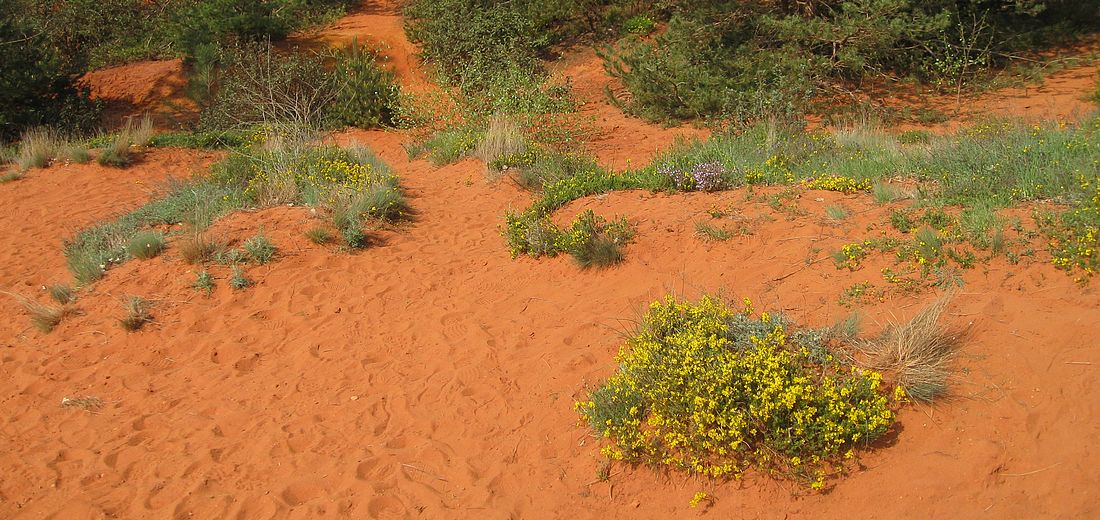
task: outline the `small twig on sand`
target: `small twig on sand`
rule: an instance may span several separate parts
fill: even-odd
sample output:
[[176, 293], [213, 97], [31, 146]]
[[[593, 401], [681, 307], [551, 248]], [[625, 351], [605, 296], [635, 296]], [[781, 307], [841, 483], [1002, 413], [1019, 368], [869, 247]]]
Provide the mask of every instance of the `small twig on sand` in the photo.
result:
[[1003, 473], [1000, 475], [1005, 476], [1018, 477], [1027, 476], [1042, 472], [1053, 468], [1060, 465], [1062, 463], [1060, 462], [1047, 466], [1047, 467], [1032, 471], [1023, 473]]
[[1074, 365], [1090, 365], [1094, 364], [1092, 362], [1082, 361], [1067, 361], [1069, 362], [1065, 362], [1065, 364]]
[[426, 474], [444, 482], [448, 482], [448, 480], [440, 476], [410, 464], [405, 463], [401, 463], [401, 466]]

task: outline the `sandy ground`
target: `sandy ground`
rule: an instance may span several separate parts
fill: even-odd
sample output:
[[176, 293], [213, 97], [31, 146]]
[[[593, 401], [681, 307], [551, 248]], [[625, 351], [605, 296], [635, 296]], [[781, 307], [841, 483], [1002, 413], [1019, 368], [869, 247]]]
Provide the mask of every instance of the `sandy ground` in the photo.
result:
[[[417, 216], [415, 221], [375, 234], [376, 246], [351, 256], [308, 242], [301, 232], [318, 223], [306, 208], [280, 207], [232, 215], [213, 225], [210, 236], [238, 242], [263, 229], [281, 249], [278, 261], [248, 270], [258, 285], [243, 292], [229, 290], [224, 269], [212, 269], [220, 285], [209, 298], [189, 288], [196, 273], [171, 250], [157, 259], [126, 263], [80, 293], [75, 315], [47, 336], [35, 331], [12, 299], [0, 332], [0, 518], [673, 518], [1088, 518], [1100, 515], [1100, 404], [1092, 397], [1100, 393], [1100, 300], [1093, 286], [1080, 287], [1050, 265], [1045, 250], [1013, 267], [1002, 260], [964, 272], [966, 284], [950, 309], [948, 322], [971, 329], [950, 401], [904, 409], [894, 434], [869, 451], [822, 495], [751, 472], [742, 481], [714, 482], [617, 464], [610, 482], [597, 482], [598, 444], [572, 410], [572, 403], [614, 370], [614, 354], [646, 304], [669, 293], [692, 298], [704, 292], [751, 299], [808, 326], [828, 325], [848, 315], [836, 297], [853, 282], [878, 281], [886, 259], [871, 260], [860, 272], [838, 271], [825, 256], [838, 245], [867, 236], [890, 212], [864, 196], [809, 191], [796, 202], [806, 215], [792, 220], [741, 192], [672, 195], [626, 192], [576, 201], [554, 217], [564, 221], [587, 207], [606, 215], [625, 214], [639, 229], [624, 265], [607, 271], [581, 272], [567, 259], [510, 259], [499, 233], [504, 210], [528, 205], [530, 196], [508, 182], [487, 183], [476, 159], [439, 168], [406, 158], [400, 133], [349, 131], [338, 138], [366, 142], [398, 171]], [[0, 187], [0, 289], [46, 300], [41, 286], [68, 280], [60, 241], [89, 224], [125, 211], [152, 197], [168, 178], [190, 175], [216, 158], [202, 152], [159, 150], [125, 171], [89, 165], [54, 166]], [[604, 162], [643, 161], [677, 134], [595, 108], [616, 129], [597, 150]], [[694, 238], [694, 223], [715, 207], [757, 223], [754, 234], [711, 245]], [[915, 296], [894, 295], [864, 308], [864, 331], [874, 334], [887, 320], [908, 318], [936, 295], [928, 292]], [[126, 294], [152, 299], [155, 322], [138, 333], [125, 333], [117, 324]], [[106, 405], [94, 413], [59, 406], [63, 397], [97, 395]], [[828, 204], [844, 204], [855, 215], [837, 226], [823, 219]], [[692, 510], [687, 503], [697, 490], [716, 496], [715, 502]], [[589, 63], [571, 70], [597, 76]]]

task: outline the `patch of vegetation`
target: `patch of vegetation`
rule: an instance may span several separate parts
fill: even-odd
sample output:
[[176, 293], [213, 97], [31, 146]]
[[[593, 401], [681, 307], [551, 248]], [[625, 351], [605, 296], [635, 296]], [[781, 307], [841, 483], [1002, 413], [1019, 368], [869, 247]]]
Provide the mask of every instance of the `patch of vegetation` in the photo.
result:
[[[815, 105], [816, 100], [826, 99], [869, 77], [909, 78], [956, 93], [988, 71], [1003, 67], [1018, 51], [1040, 48], [1095, 30], [1098, 12], [1079, 3], [1002, 0], [983, 2], [921, 2], [913, 0], [879, 0], [842, 2], [710, 2], [674, 1], [668, 9], [655, 9], [668, 28], [654, 38], [627, 38], [603, 53], [612, 74], [621, 80], [631, 94], [624, 108], [637, 115], [658, 121], [712, 118], [740, 122], [772, 118], [795, 119]], [[920, 120], [932, 121], [943, 114], [918, 113]]]
[[143, 149], [152, 139], [154, 132], [152, 120], [146, 115], [135, 125], [132, 119], [128, 120], [122, 131], [115, 136], [114, 140], [107, 144], [100, 152], [97, 161], [101, 166], [127, 167], [133, 160], [134, 152]]
[[131, 332], [139, 330], [153, 319], [149, 309], [150, 303], [143, 298], [136, 296], [130, 296], [124, 300], [123, 305], [125, 316], [120, 320], [120, 324], [124, 330]]
[[266, 235], [258, 234], [245, 241], [243, 247], [245, 251], [252, 260], [258, 264], [265, 264], [271, 261], [277, 253], [278, 249], [270, 239]]
[[216, 284], [214, 277], [206, 270], [201, 270], [196, 274], [196, 278], [192, 285], [193, 288], [203, 291], [208, 295], [212, 293]]
[[212, 167], [210, 178], [194, 180], [174, 187], [163, 197], [109, 222], [99, 224], [82, 232], [66, 243], [65, 252], [69, 267], [79, 283], [86, 284], [99, 279], [107, 269], [130, 258], [126, 248], [135, 235], [153, 226], [187, 224], [192, 235], [180, 241], [177, 247], [184, 261], [194, 264], [211, 261], [219, 247], [202, 236], [200, 232], [221, 215], [244, 208], [286, 203], [301, 203], [320, 206], [359, 224], [367, 220], [388, 221], [403, 218], [408, 210], [397, 183], [397, 177], [369, 151], [361, 147], [348, 149], [313, 145], [286, 139], [260, 139], [249, 146], [235, 151]]
[[842, 205], [828, 205], [825, 209], [826, 217], [831, 220], [837, 222], [845, 220], [850, 214], [849, 210]]
[[732, 234], [728, 230], [723, 227], [718, 227], [706, 221], [700, 221], [695, 223], [695, 231], [697, 236], [703, 240], [708, 242], [721, 241], [725, 241], [731, 238]]
[[166, 242], [163, 233], [156, 231], [139, 231], [133, 235], [126, 247], [126, 251], [130, 257], [141, 259], [150, 259], [159, 255], [166, 247]]
[[305, 232], [306, 237], [315, 244], [322, 245], [330, 243], [334, 240], [333, 234], [326, 227], [318, 226], [310, 229]]
[[753, 318], [751, 308], [737, 312], [716, 299], [705, 297], [697, 303], [669, 300], [652, 303], [640, 326], [618, 357], [618, 371], [575, 406], [596, 433], [610, 442], [601, 451], [612, 459], [668, 467], [717, 478], [737, 476], [751, 467], [799, 479], [817, 490], [824, 487], [826, 477], [857, 449], [867, 445], [888, 431], [895, 420], [887, 396], [880, 394], [881, 374], [844, 366], [831, 355], [813, 356], [824, 348], [820, 334], [794, 332], [782, 318], [765, 313]]
[[525, 254], [533, 256], [555, 256], [563, 252], [571, 254], [582, 268], [611, 266], [624, 260], [622, 249], [633, 237], [633, 229], [625, 219], [621, 218], [611, 222], [594, 214], [590, 209], [578, 216], [568, 230], [563, 230], [551, 223], [548, 217], [533, 217], [531, 212], [520, 214], [508, 213], [506, 217], [505, 235], [513, 255]]
[[905, 323], [891, 323], [878, 338], [860, 342], [858, 347], [862, 356], [862, 363], [874, 370], [882, 372], [904, 390], [904, 395], [923, 401], [931, 401], [946, 392], [950, 374], [950, 366], [962, 339], [962, 332], [948, 330], [940, 324], [940, 319], [950, 299], [947, 295], [921, 311], [911, 320]]
[[253, 281], [248, 277], [243, 268], [239, 265], [234, 265], [232, 269], [232, 275], [229, 280], [229, 286], [236, 290], [241, 290], [249, 287], [253, 285]]
[[76, 294], [72, 287], [65, 284], [53, 284], [48, 287], [47, 291], [51, 298], [53, 300], [59, 304], [64, 305], [71, 303], [76, 300]]
[[282, 53], [267, 44], [237, 46], [209, 57], [209, 86], [200, 89], [192, 84], [192, 89], [202, 90], [200, 125], [206, 132], [229, 132], [255, 126], [288, 125], [303, 128], [333, 128], [343, 126], [369, 128], [396, 124], [400, 93], [393, 73], [380, 66], [381, 53], [354, 43], [347, 47], [336, 51]]

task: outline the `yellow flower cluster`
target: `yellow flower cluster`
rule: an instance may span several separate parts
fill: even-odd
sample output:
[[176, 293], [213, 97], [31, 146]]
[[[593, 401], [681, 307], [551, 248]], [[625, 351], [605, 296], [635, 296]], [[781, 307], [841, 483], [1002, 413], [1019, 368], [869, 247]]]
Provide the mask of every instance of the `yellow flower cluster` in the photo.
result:
[[787, 473], [808, 481], [813, 488], [823, 487], [827, 466], [837, 461], [844, 452], [884, 434], [895, 420], [886, 396], [879, 393], [881, 376], [874, 372], [843, 368], [833, 359], [811, 360], [809, 348], [791, 341], [781, 320], [763, 313], [757, 320], [745, 313], [732, 311], [720, 301], [706, 296], [697, 303], [681, 303], [670, 299], [652, 304], [637, 335], [630, 339], [619, 355], [620, 370], [574, 407], [609, 443], [602, 451], [609, 458], [663, 465], [711, 477], [736, 477], [751, 466]]
[[872, 183], [868, 180], [860, 180], [848, 177], [833, 175], [826, 175], [803, 180], [802, 184], [805, 188], [810, 189], [851, 193], [872, 190]]
[[1079, 175], [1078, 182], [1085, 197], [1081, 204], [1060, 217], [1060, 225], [1051, 231], [1053, 237], [1050, 242], [1053, 264], [1057, 267], [1068, 271], [1079, 267], [1084, 273], [1082, 281], [1100, 270], [1100, 178], [1090, 178]]
[[863, 242], [859, 242], [843, 245], [840, 250], [834, 252], [833, 257], [835, 264], [838, 269], [845, 268], [855, 271], [862, 267], [862, 260], [869, 254], [869, 249], [874, 246], [874, 242], [870, 240], [864, 240]]

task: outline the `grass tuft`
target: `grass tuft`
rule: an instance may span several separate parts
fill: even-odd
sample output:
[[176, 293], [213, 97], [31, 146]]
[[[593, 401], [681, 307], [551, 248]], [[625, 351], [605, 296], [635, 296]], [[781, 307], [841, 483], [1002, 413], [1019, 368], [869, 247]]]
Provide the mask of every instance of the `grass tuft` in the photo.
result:
[[152, 316], [149, 310], [150, 303], [143, 298], [136, 296], [129, 296], [123, 303], [125, 315], [120, 321], [120, 324], [124, 330], [132, 332], [139, 330], [146, 324], [152, 321]]
[[103, 404], [102, 400], [94, 396], [85, 396], [81, 397], [63, 397], [60, 404], [64, 408], [74, 408], [90, 412], [102, 408]]
[[70, 286], [63, 284], [55, 284], [48, 287], [47, 291], [52, 299], [59, 304], [64, 305], [71, 303], [75, 300], [75, 292]]
[[186, 263], [194, 265], [208, 262], [212, 260], [219, 249], [216, 243], [208, 239], [202, 233], [196, 233], [182, 239], [177, 246], [180, 256]]
[[234, 289], [239, 290], [247, 288], [253, 285], [253, 281], [249, 278], [241, 266], [237, 265], [233, 265], [233, 273], [229, 281], [229, 285]]
[[163, 233], [156, 231], [140, 231], [131, 238], [126, 248], [127, 252], [131, 257], [141, 259], [150, 259], [159, 255], [166, 247], [166, 241]]
[[304, 234], [309, 240], [315, 244], [322, 245], [329, 244], [335, 239], [331, 231], [325, 227], [318, 226], [307, 230]]
[[146, 115], [135, 125], [132, 119], [128, 121], [122, 130], [100, 153], [97, 159], [98, 163], [103, 166], [124, 167], [132, 163], [134, 150], [143, 148], [149, 145], [153, 137], [154, 131], [151, 118]]
[[948, 330], [940, 324], [940, 319], [951, 298], [950, 293], [927, 307], [906, 323], [890, 323], [878, 338], [860, 342], [857, 346], [861, 358], [859, 362], [867, 368], [882, 372], [904, 390], [913, 399], [929, 402], [946, 392], [950, 374], [950, 366], [962, 338], [961, 333]]
[[30, 317], [31, 322], [36, 329], [44, 333], [48, 333], [55, 329], [69, 312], [63, 307], [59, 307], [43, 304], [27, 298], [16, 296]]
[[523, 153], [527, 148], [526, 141], [522, 126], [513, 118], [500, 114], [494, 114], [490, 119], [487, 130], [475, 149], [473, 154], [488, 165], [503, 157], [518, 155]]
[[701, 239], [705, 241], [725, 241], [731, 238], [732, 234], [724, 228], [715, 226], [705, 221], [700, 221], [695, 224], [696, 235]]

